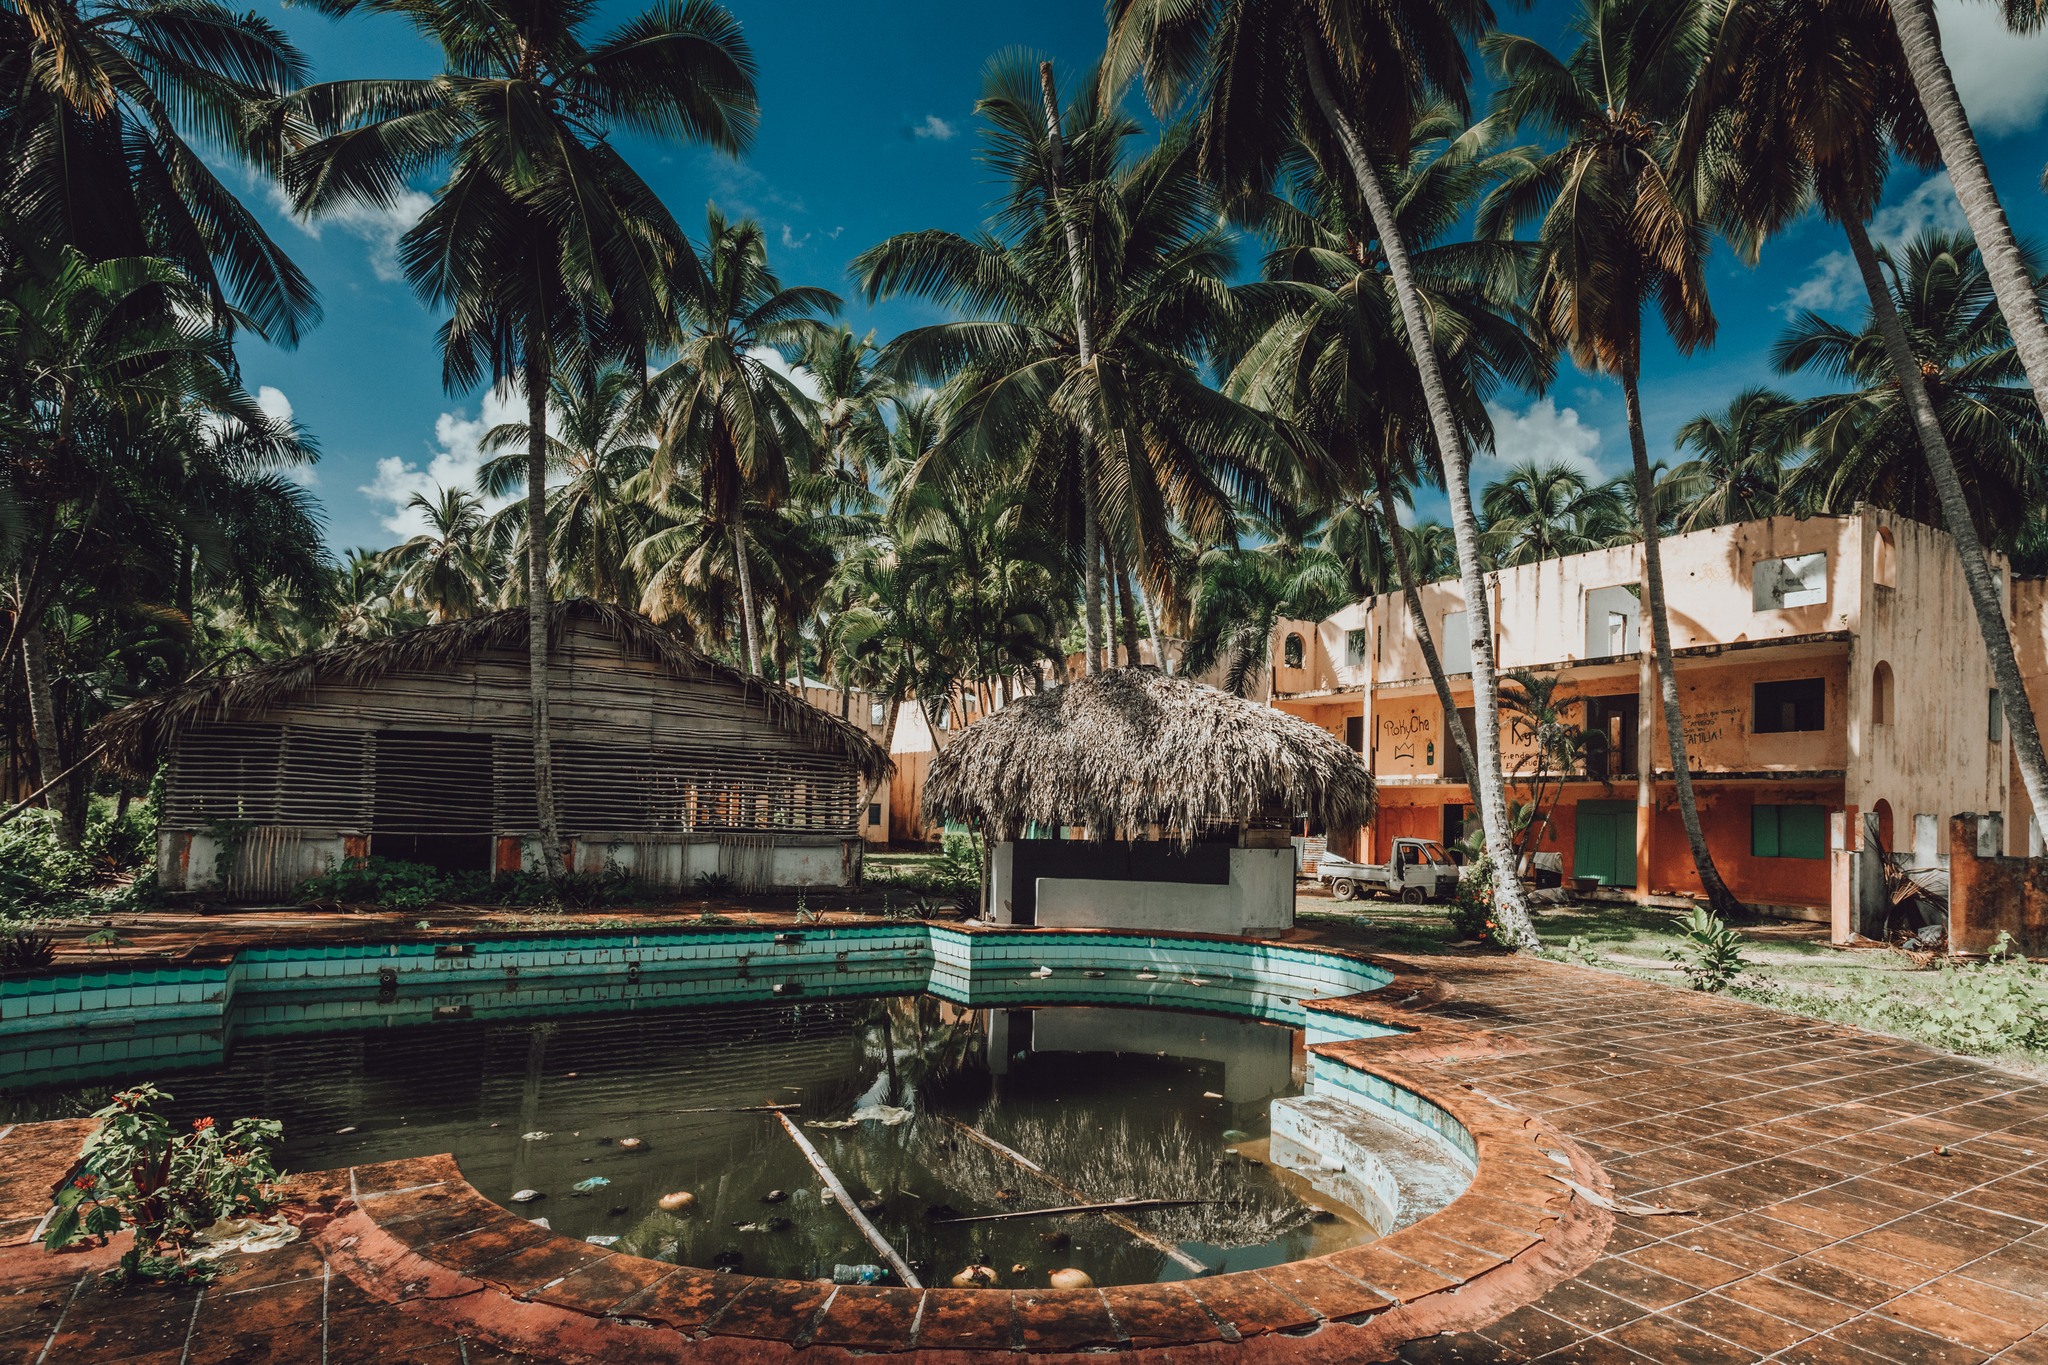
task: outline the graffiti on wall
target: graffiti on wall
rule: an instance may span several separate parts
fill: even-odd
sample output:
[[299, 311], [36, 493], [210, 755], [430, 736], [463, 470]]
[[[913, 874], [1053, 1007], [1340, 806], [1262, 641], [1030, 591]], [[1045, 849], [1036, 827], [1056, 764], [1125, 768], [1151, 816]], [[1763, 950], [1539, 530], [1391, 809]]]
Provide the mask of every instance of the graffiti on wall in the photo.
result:
[[1438, 718], [1434, 709], [1426, 711], [1413, 706], [1403, 707], [1395, 704], [1377, 715], [1376, 746], [1378, 750], [1378, 766], [1381, 771], [1416, 773], [1435, 766], [1435, 730]]
[[1745, 736], [1744, 718], [1745, 708], [1739, 704], [1689, 712], [1686, 716], [1684, 730], [1689, 762], [1696, 767], [1705, 763], [1726, 761], [1720, 757], [1710, 757], [1710, 752], [1718, 747], [1728, 747], [1727, 760], [1739, 759]]

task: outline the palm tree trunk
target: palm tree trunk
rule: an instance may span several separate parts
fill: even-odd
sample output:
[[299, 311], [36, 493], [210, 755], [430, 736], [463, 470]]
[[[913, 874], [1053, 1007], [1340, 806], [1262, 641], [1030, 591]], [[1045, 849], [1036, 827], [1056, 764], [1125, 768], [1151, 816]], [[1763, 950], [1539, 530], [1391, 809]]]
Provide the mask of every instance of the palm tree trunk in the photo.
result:
[[[1089, 435], [1083, 431], [1080, 444], [1080, 487], [1083, 521], [1084, 559], [1084, 616], [1087, 651], [1086, 673], [1099, 673], [1104, 642], [1102, 612], [1102, 583], [1098, 562], [1099, 518]], [[1094, 358], [1092, 319], [1087, 309], [1083, 257], [1078, 226], [1072, 217], [1062, 214], [1070, 271], [1078, 359], [1082, 370], [1092, 366]], [[1065, 155], [1052, 74], [1052, 64], [1048, 60], [1040, 65], [1041, 88], [1052, 159], [1053, 210], [1061, 211], [1059, 173]]]
[[529, 443], [527, 491], [527, 559], [529, 606], [529, 660], [535, 807], [542, 849], [543, 871], [552, 883], [565, 873], [553, 788], [549, 711], [549, 667], [550, 601], [545, 529], [546, 421], [549, 374], [538, 328], [529, 342], [525, 380], [529, 407]]
[[40, 623], [31, 622], [20, 632], [31, 729], [35, 741], [41, 785], [45, 787], [45, 807], [60, 815], [55, 825], [55, 834], [61, 846], [68, 848], [76, 847], [78, 840], [66, 810], [67, 785], [57, 781], [66, 771], [47, 662], [47, 641]]
[[1942, 51], [1930, 0], [1890, 0], [1891, 12], [1919, 98], [1931, 124], [1944, 163], [1979, 250], [2038, 407], [2048, 419], [2048, 322], [1967, 118]]
[[[1395, 503], [1384, 462], [1375, 456], [1375, 471], [1383, 517], [1389, 530], [1389, 539], [1409, 616], [1414, 624], [1425, 663], [1447, 722], [1447, 729], [1458, 749], [1467, 773], [1477, 773], [1478, 766], [1471, 742], [1462, 724], [1450, 722], [1457, 716], [1457, 707], [1423, 610], [1418, 588], [1401, 538]], [[1370, 750], [1370, 739], [1367, 735], [1366, 746]]]
[[1145, 614], [1147, 626], [1152, 640], [1156, 665], [1169, 677], [1174, 675], [1174, 668], [1160, 624], [1160, 620], [1152, 594], [1147, 592], [1140, 583], [1136, 589]]
[[1127, 666], [1135, 667], [1140, 663], [1139, 651], [1138, 620], [1132, 594], [1132, 587], [1127, 571], [1120, 564], [1116, 572], [1116, 580]]
[[1744, 908], [1726, 887], [1704, 839], [1690, 773], [1682, 710], [1675, 679], [1655, 509], [1653, 480], [1642, 426], [1636, 362], [1629, 360], [1621, 376], [1626, 403], [1639, 517], [1644, 542], [1646, 592], [1661, 698], [1681, 816], [1694, 863], [1714, 914], [1724, 919], [1744, 913]]
[[[902, 704], [900, 696], [891, 699], [888, 705], [883, 735], [880, 742], [885, 755], [892, 750]], [[863, 805], [871, 804], [880, 788], [884, 777], [877, 777], [870, 780]]]
[[747, 553], [742, 511], [735, 506], [732, 532], [737, 574], [741, 590], [743, 638], [746, 667], [749, 673], [758, 674], [762, 672], [756, 632], [755, 604]]
[[1104, 597], [1107, 615], [1103, 668], [1112, 670], [1116, 665], [1116, 639], [1118, 632], [1118, 618], [1117, 603], [1114, 591], [1115, 571], [1108, 546], [1104, 543], [1103, 552]]
[[1943, 510], [1945, 526], [1954, 541], [2005, 714], [2012, 750], [2036, 820], [2048, 827], [2048, 766], [2033, 709], [2018, 668], [1998, 581], [1988, 563], [1947, 442], [1926, 389], [1918, 358], [1914, 355], [1863, 223], [1854, 221], [1844, 226], [1868, 292], [1874, 317], [1902, 391]]
[[[1513, 844], [1500, 765], [1499, 720], [1491, 619], [1469, 484], [1469, 462], [1436, 355], [1398, 219], [1375, 167], [1349, 116], [1330, 88], [1320, 36], [1304, 7], [1296, 13], [1314, 100], [1339, 138], [1374, 222], [1400, 307], [1443, 467], [1465, 598], [1472, 663], [1477, 759], [1470, 771], [1489, 848], [1508, 851]], [[1496, 861], [1494, 909], [1504, 935], [1520, 951], [1540, 951], [1519, 878], [1509, 858]], [[1456, 711], [1449, 711], [1447, 719], [1455, 729]]]

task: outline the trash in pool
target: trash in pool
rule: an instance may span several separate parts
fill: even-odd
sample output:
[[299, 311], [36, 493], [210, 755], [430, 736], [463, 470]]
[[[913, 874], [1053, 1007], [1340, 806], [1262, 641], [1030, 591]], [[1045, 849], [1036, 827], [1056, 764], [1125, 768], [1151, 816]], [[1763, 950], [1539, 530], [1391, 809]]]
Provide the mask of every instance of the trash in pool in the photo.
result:
[[629, 1151], [639, 1151], [645, 1149], [646, 1145], [644, 1141], [636, 1137], [626, 1137], [618, 1140], [618, 1146]]
[[1224, 1098], [1219, 1092], [1204, 1092], [1202, 1097], [1206, 1099], [1220, 1099]]
[[951, 1282], [954, 1287], [963, 1288], [985, 1288], [995, 1286], [998, 1282], [998, 1276], [992, 1268], [979, 1265], [969, 1265], [953, 1277]]
[[1158, 974], [1150, 972], [1139, 972], [1134, 975], [1134, 979], [1139, 980], [1149, 981], [1158, 979]]
[[1013, 1276], [1023, 1276], [1029, 1274], [1029, 1267], [1022, 1263], [1014, 1263], [1011, 1269]]
[[1221, 1136], [1226, 1142], [1240, 1142], [1250, 1140], [1250, 1136], [1247, 1132], [1233, 1128], [1225, 1130]]
[[791, 1219], [780, 1217], [772, 1217], [755, 1222], [734, 1224], [739, 1232], [780, 1232], [791, 1226]]
[[884, 1283], [887, 1273], [882, 1267], [870, 1264], [834, 1264], [832, 1276], [834, 1284], [873, 1285]]
[[587, 1243], [603, 1247], [610, 1247], [621, 1239], [616, 1235], [593, 1234], [588, 1236], [583, 1240]]
[[194, 1234], [193, 1240], [203, 1248], [188, 1253], [187, 1260], [206, 1261], [237, 1251], [254, 1254], [279, 1248], [297, 1239], [300, 1230], [279, 1216], [271, 1221], [252, 1219], [220, 1219], [207, 1228]]
[[857, 1205], [863, 1213], [873, 1214], [882, 1210], [885, 1202], [879, 1197], [870, 1196], [857, 1200]]
[[874, 1121], [889, 1126], [897, 1126], [914, 1117], [913, 1111], [880, 1104], [876, 1104], [857, 1109], [850, 1118], [843, 1120], [815, 1120], [806, 1122], [805, 1127], [821, 1129], [842, 1129], [851, 1128], [864, 1121]]
[[1098, 969], [1090, 969], [1083, 972], [1084, 977], [1090, 979], [1097, 979], [1102, 978], [1107, 974], [1103, 971]]
[[1320, 1222], [1335, 1221], [1336, 1215], [1329, 1210], [1314, 1204], [1305, 1204], [1304, 1207], [1308, 1213], [1311, 1221]]
[[337, 1135], [350, 1133], [356, 1131], [356, 1127], [353, 1125], [336, 1130]]
[[552, 1230], [550, 1220], [545, 1217], [528, 1220], [533, 1224], [538, 1226], [545, 1230]]
[[663, 1196], [657, 1201], [659, 1209], [671, 1213], [684, 1212], [693, 1208], [696, 1201], [692, 1193], [685, 1191], [677, 1191]]
[[1051, 1287], [1058, 1289], [1088, 1289], [1094, 1287], [1094, 1282], [1090, 1276], [1078, 1269], [1069, 1267], [1053, 1270], [1049, 1276]]
[[772, 1204], [783, 1202], [789, 1198], [788, 1193], [779, 1189], [768, 1191], [761, 1198], [761, 1202]]
[[521, 1135], [523, 1140], [530, 1141], [539, 1141], [547, 1139], [550, 1135], [547, 1131], [536, 1130]]
[[1053, 969], [1049, 966], [1039, 966], [1031, 975], [1035, 977], [1042, 978], [1050, 977], [1053, 973]]
[[608, 1178], [600, 1176], [594, 1176], [578, 1182], [573, 1186], [574, 1192], [586, 1194], [603, 1187], [607, 1186], [611, 1183]]
[[743, 1263], [743, 1255], [739, 1250], [728, 1249], [714, 1254], [711, 1258], [711, 1263], [716, 1269], [729, 1270], [737, 1267]]
[[531, 1189], [522, 1189], [511, 1196], [513, 1202], [526, 1203], [545, 1197], [541, 1192]]

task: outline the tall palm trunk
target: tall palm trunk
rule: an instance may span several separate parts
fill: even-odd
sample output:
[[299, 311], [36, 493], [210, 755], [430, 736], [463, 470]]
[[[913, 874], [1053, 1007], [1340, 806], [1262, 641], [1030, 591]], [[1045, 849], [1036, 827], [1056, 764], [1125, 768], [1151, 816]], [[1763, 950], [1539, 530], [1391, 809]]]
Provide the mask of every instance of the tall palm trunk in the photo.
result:
[[[1349, 116], [1331, 90], [1320, 36], [1304, 8], [1296, 10], [1312, 92], [1322, 113], [1338, 135], [1374, 222], [1395, 290], [1444, 470], [1465, 599], [1472, 662], [1477, 760], [1471, 770], [1488, 848], [1504, 853], [1514, 847], [1500, 762], [1498, 699], [1493, 656], [1493, 632], [1469, 484], [1468, 459], [1431, 338], [1407, 250], [1392, 203]], [[1494, 908], [1497, 921], [1518, 951], [1539, 951], [1540, 947], [1511, 856], [1496, 859]], [[1446, 718], [1455, 729], [1456, 712], [1450, 711]]]
[[47, 642], [41, 624], [31, 621], [20, 633], [32, 733], [36, 744], [40, 783], [45, 789], [45, 807], [59, 814], [55, 831], [59, 843], [66, 848], [77, 847], [78, 833], [69, 817], [68, 784], [57, 782], [66, 769], [47, 663]]
[[1153, 594], [1146, 591], [1140, 583], [1136, 589], [1144, 611], [1154, 650], [1155, 664], [1168, 676], [1174, 676], [1174, 666], [1166, 645], [1166, 641], [1161, 629], [1160, 620]]
[[547, 437], [546, 422], [549, 371], [540, 332], [537, 328], [529, 342], [525, 380], [529, 407], [529, 449], [527, 473], [527, 560], [529, 603], [529, 660], [535, 805], [541, 843], [544, 874], [553, 882], [565, 873], [552, 780], [549, 704], [550, 597], [546, 551], [545, 490]]
[[745, 537], [743, 512], [736, 506], [734, 511], [732, 537], [742, 602], [743, 640], [747, 672], [757, 674], [762, 672], [756, 629], [756, 611]]
[[[1396, 506], [1384, 461], [1375, 458], [1375, 473], [1383, 518], [1388, 528], [1397, 572], [1409, 616], [1414, 625], [1427, 670], [1431, 678], [1450, 733], [1468, 773], [1477, 773], [1478, 765], [1471, 740], [1461, 723], [1456, 723], [1458, 710], [1422, 607], [1419, 590], [1400, 536]], [[1365, 746], [1370, 749], [1369, 735]]]
[[[1060, 202], [1059, 170], [1065, 156], [1050, 61], [1041, 63], [1040, 76], [1052, 165], [1051, 170], [1055, 212], [1061, 212], [1069, 261], [1078, 358], [1084, 372], [1094, 361], [1092, 319], [1087, 311], [1083, 256], [1078, 225]], [[1086, 673], [1100, 673], [1104, 639], [1102, 604], [1103, 587], [1099, 563], [1099, 515], [1090, 436], [1083, 431], [1080, 452], [1080, 492], [1082, 505], [1084, 553], [1084, 615], [1087, 651]]]
[[1945, 526], [1954, 541], [2003, 708], [2014, 756], [2036, 820], [2048, 829], [2048, 766], [2032, 706], [2019, 671], [1998, 582], [1989, 565], [1945, 437], [1925, 385], [1918, 357], [1914, 355], [1863, 223], [1852, 222], [1844, 226], [1871, 302], [1873, 315], [1904, 397], [1943, 510]]
[[2048, 323], [1962, 105], [1940, 44], [1930, 0], [1890, 0], [1890, 7], [1918, 96], [1935, 134], [1939, 150], [1974, 237], [2038, 407], [2048, 419]]
[[1713, 912], [1724, 919], [1744, 912], [1744, 908], [1726, 887], [1704, 839], [1690, 773], [1683, 714], [1676, 684], [1654, 501], [1654, 485], [1642, 425], [1636, 360], [1631, 356], [1621, 376], [1624, 391], [1638, 507], [1644, 546], [1646, 594], [1662, 705], [1681, 816], [1694, 863]]
[[[884, 731], [880, 743], [885, 755], [892, 751], [902, 704], [900, 696], [891, 699], [887, 707]], [[872, 804], [881, 784], [885, 777], [879, 776], [870, 780], [863, 805]]]
[[1116, 584], [1125, 650], [1125, 665], [1135, 667], [1140, 663], [1139, 650], [1138, 621], [1128, 571], [1119, 563], [1116, 572]]

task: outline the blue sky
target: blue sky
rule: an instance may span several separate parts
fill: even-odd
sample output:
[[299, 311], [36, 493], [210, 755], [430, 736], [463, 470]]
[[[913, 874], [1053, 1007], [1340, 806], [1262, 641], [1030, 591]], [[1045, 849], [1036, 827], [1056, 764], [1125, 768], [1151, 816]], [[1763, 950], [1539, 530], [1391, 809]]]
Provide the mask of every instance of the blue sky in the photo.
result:
[[[931, 227], [976, 231], [994, 190], [978, 161], [973, 105], [986, 61], [1005, 48], [1027, 47], [1076, 72], [1101, 49], [1101, 0], [965, 4], [907, 0], [851, 5], [810, 0], [730, 0], [759, 63], [762, 123], [754, 147], [740, 163], [693, 149], [625, 144], [635, 163], [689, 231], [700, 227], [705, 202], [763, 221], [782, 280], [831, 288], [849, 296], [845, 320], [882, 338], [938, 317], [925, 305], [892, 302], [870, 311], [851, 298], [845, 265], [855, 253], [895, 232]], [[418, 527], [401, 506], [411, 491], [470, 480], [481, 434], [524, 405], [485, 393], [445, 393], [433, 338], [437, 322], [396, 275], [391, 248], [432, 185], [393, 215], [358, 211], [300, 226], [279, 211], [262, 185], [246, 197], [321, 289], [327, 318], [295, 352], [249, 341], [242, 347], [245, 379], [275, 411], [288, 410], [319, 439], [325, 457], [311, 473], [335, 548], [387, 545]], [[1644, 404], [1652, 458], [1667, 452], [1678, 425], [1756, 382], [1817, 391], [1771, 374], [1766, 352], [1796, 301], [1854, 322], [1859, 291], [1837, 231], [1815, 218], [1771, 242], [1754, 270], [1722, 252], [1710, 277], [1721, 333], [1714, 349], [1682, 358], [1658, 338], [1645, 358]], [[2014, 39], [1984, 0], [1938, 0], [1946, 48], [2008, 212], [2021, 234], [2048, 240], [2048, 204], [2038, 186], [2048, 151], [2048, 35]], [[1475, 463], [1475, 482], [1485, 482], [1510, 460], [1570, 458], [1606, 474], [1627, 467], [1627, 442], [1618, 387], [1567, 369], [1546, 396], [1504, 395], [1496, 413], [1500, 455]], [[387, 19], [330, 20], [262, 0], [314, 63], [316, 78], [431, 75], [434, 54], [402, 25]], [[1945, 178], [1896, 174], [1874, 234], [1896, 241], [1927, 225], [1963, 226]], [[1528, 12], [1502, 12], [1508, 29], [1559, 44], [1571, 5], [1544, 0]], [[631, 2], [606, 6], [607, 25], [639, 8]]]

